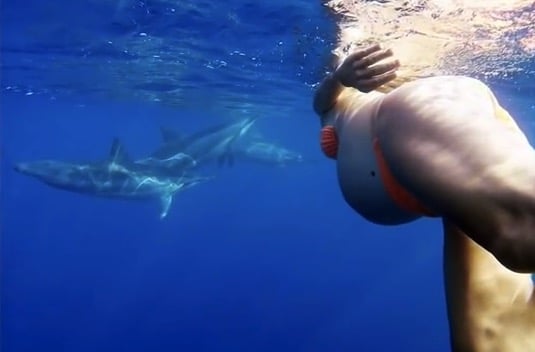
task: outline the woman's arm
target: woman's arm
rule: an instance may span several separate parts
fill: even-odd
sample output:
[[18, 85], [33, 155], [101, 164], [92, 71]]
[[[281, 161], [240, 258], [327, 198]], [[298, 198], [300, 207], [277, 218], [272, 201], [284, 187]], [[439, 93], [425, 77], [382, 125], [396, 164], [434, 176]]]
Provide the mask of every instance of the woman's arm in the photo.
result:
[[338, 68], [333, 72], [326, 76], [319, 86], [315, 94], [313, 103], [314, 111], [320, 116], [322, 116], [332, 109], [336, 103], [339, 95], [346, 88], [353, 88], [365, 93], [369, 92], [396, 78], [396, 72], [400, 63], [396, 60], [381, 64], [376, 64], [380, 61], [394, 55], [390, 49], [381, 49], [380, 45], [376, 44], [366, 48], [355, 52], [348, 56]]

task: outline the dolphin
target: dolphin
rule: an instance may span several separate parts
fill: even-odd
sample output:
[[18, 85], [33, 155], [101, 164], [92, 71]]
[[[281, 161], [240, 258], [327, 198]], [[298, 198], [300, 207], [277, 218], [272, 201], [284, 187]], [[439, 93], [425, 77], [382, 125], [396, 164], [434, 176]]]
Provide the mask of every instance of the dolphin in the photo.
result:
[[174, 196], [179, 192], [211, 179], [210, 177], [200, 177], [184, 173], [170, 177], [166, 170], [170, 167], [174, 167], [178, 159], [174, 159], [159, 161], [154, 160], [150, 162], [146, 160], [140, 163], [130, 159], [120, 141], [116, 137], [113, 141], [109, 157], [103, 161], [87, 163], [72, 163], [55, 160], [43, 160], [18, 163], [13, 166], [16, 171], [35, 178], [53, 187], [72, 192], [108, 198], [131, 200], [138, 200], [159, 199], [161, 203], [160, 219], [166, 218]]
[[[208, 128], [186, 136], [182, 136], [177, 132], [169, 128], [165, 127], [160, 128], [163, 140], [163, 145], [153, 152], [148, 159], [153, 160], [162, 160], [177, 159], [176, 165], [178, 169], [190, 167], [199, 167], [207, 164], [215, 160], [220, 166], [225, 164], [234, 165], [234, 146], [239, 139], [247, 134], [257, 119], [255, 118], [247, 118], [231, 124], [222, 124]], [[190, 160], [183, 156], [189, 156]]]
[[303, 163], [304, 159], [300, 153], [290, 150], [279, 145], [263, 141], [252, 141], [254, 142], [242, 143], [235, 147], [235, 154], [237, 159], [249, 162], [277, 166], [286, 166], [290, 164]]

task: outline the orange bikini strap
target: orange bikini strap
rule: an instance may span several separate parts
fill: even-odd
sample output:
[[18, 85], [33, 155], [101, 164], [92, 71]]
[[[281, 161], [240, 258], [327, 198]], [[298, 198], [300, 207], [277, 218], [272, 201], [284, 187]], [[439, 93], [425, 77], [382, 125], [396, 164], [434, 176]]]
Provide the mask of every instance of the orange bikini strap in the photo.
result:
[[402, 209], [408, 212], [424, 215], [424, 216], [435, 217], [436, 215], [428, 209], [403, 187], [399, 184], [392, 174], [390, 169], [388, 166], [381, 150], [378, 138], [374, 138], [373, 143], [373, 147], [379, 169], [379, 173], [386, 191], [396, 204]]
[[[386, 191], [393, 201], [397, 204], [399, 208], [411, 213], [432, 217], [437, 216], [423, 205], [403, 187], [399, 184], [392, 174], [384, 158], [378, 139], [376, 137], [373, 141], [373, 149], [378, 164], [380, 177]], [[328, 158], [335, 159], [337, 158], [338, 148], [338, 139], [337, 134], [333, 126], [326, 126], [321, 129], [320, 144], [322, 151]]]

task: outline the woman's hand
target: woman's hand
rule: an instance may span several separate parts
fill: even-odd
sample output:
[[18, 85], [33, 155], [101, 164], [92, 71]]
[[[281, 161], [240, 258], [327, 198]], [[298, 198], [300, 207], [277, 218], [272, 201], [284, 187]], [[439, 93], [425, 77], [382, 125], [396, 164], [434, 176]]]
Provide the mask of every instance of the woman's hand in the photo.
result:
[[391, 49], [382, 49], [379, 44], [375, 44], [369, 47], [359, 50], [349, 55], [333, 74], [335, 79], [341, 84], [346, 87], [351, 87], [366, 93], [376, 89], [382, 85], [396, 79], [396, 71], [400, 65], [398, 60], [377, 64], [381, 61], [394, 55]]

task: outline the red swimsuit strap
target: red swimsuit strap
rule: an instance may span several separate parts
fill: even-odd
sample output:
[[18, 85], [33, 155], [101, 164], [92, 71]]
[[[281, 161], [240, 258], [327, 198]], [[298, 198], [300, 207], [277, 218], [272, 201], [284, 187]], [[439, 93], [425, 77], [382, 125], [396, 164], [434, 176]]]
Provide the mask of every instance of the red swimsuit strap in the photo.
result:
[[[378, 164], [380, 177], [386, 191], [399, 208], [408, 212], [424, 216], [434, 217], [437, 215], [428, 209], [403, 187], [397, 181], [392, 174], [390, 169], [384, 158], [378, 139], [376, 137], [373, 141], [373, 149]], [[320, 142], [321, 149], [326, 156], [332, 159], [336, 159], [338, 151], [338, 138], [335, 130], [333, 126], [326, 126], [321, 129]]]
[[436, 215], [426, 207], [402, 186], [399, 183], [394, 177], [383, 155], [378, 138], [374, 138], [373, 143], [373, 147], [379, 169], [379, 173], [385, 189], [394, 202], [402, 209], [409, 212], [431, 217], [435, 217]]

